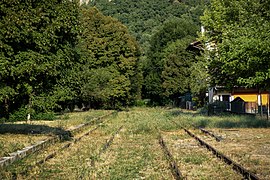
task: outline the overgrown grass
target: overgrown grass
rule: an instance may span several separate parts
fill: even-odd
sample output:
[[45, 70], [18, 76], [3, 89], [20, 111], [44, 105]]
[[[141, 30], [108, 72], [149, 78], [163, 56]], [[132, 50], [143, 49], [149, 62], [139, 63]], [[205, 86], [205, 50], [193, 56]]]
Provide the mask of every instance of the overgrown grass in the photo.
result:
[[90, 110], [92, 111], [77, 113], [69, 113], [58, 116], [56, 120], [50, 121], [52, 120], [46, 121], [31, 121], [29, 125], [24, 122], [6, 123], [0, 124], [0, 157], [9, 155], [9, 153], [19, 150], [29, 145], [35, 144], [37, 141], [45, 139], [52, 135], [57, 135], [63, 140], [69, 140], [72, 136], [70, 132], [66, 130], [72, 126], [76, 126], [82, 123], [91, 121], [95, 118], [106, 114], [112, 111], [98, 110]]
[[193, 125], [198, 127], [219, 128], [266, 128], [270, 127], [270, 121], [268, 121], [259, 117], [248, 116], [242, 115], [230, 115], [214, 116], [210, 116], [204, 115], [194, 112], [187, 112], [180, 110], [173, 110], [169, 112], [168, 111], [168, 115], [172, 120], [177, 121], [178, 124], [185, 127], [190, 127]]
[[38, 136], [32, 135], [34, 136], [22, 135], [17, 135], [11, 134], [1, 135], [0, 133], [0, 157], [7, 156], [9, 156], [9, 153], [11, 153], [21, 149], [26, 146], [34, 144], [36, 141], [45, 139], [47, 137], [45, 136]]
[[209, 157], [204, 154], [193, 154], [191, 155], [185, 156], [183, 159], [184, 162], [187, 163], [199, 165], [203, 164], [205, 162], [209, 161]]
[[[54, 158], [25, 175], [22, 175], [21, 179], [173, 179], [170, 171], [168, 162], [158, 142], [158, 134], [160, 130], [175, 159], [179, 162], [180, 170], [184, 169], [188, 179], [225, 179], [228, 177], [234, 179], [239, 179], [230, 168], [226, 166], [220, 161], [214, 158], [210, 152], [208, 153], [198, 146], [196, 142], [181, 130], [180, 126], [187, 127], [191, 127], [192, 125], [204, 127], [229, 128], [254, 127], [269, 127], [269, 123], [264, 120], [241, 116], [205, 116], [196, 112], [184, 111], [177, 109], [164, 109], [159, 107], [153, 108], [138, 107], [132, 108], [128, 111], [121, 111], [116, 115], [108, 117], [107, 121], [99, 126], [97, 130], [69, 148], [61, 152]], [[57, 120], [49, 122], [45, 121], [46, 125], [53, 127], [68, 127], [77, 125], [84, 122], [91, 122], [94, 117], [108, 113], [108, 111], [100, 111], [93, 115], [89, 112], [79, 113], [71, 113], [61, 116]], [[104, 145], [114, 132], [123, 124], [123, 128], [116, 137], [110, 147], [102, 154], [99, 153]], [[19, 171], [20, 167], [18, 162], [18, 167], [13, 167], [13, 171]], [[20, 165], [24, 168], [29, 162]], [[38, 121], [34, 123], [40, 123], [44, 121]], [[33, 160], [38, 159], [34, 155]], [[211, 163], [207, 163], [210, 159]], [[208, 175], [208, 172], [213, 174]], [[175, 121], [179, 126], [174, 123]]]

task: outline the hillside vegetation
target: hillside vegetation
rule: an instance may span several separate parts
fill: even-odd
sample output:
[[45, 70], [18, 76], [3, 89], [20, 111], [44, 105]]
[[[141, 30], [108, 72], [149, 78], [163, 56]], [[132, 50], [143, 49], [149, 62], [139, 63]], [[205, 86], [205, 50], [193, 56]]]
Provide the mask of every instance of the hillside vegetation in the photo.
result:
[[[179, 105], [180, 97], [191, 100], [187, 93], [192, 93], [193, 98], [199, 107], [204, 104], [205, 92], [209, 86], [222, 85], [228, 88], [235, 86], [255, 87], [261, 90], [269, 89], [270, 80], [269, 41], [269, 2], [256, 0], [252, 2], [241, 1], [201, 0], [177, 0], [173, 1], [165, 0], [158, 1], [150, 0], [129, 1], [125, 0], [101, 0], [89, 1], [89, 4], [80, 6], [77, 0], [68, 1], [62, 0], [38, 1], [1, 0], [0, 5], [0, 122], [23, 120], [27, 117], [39, 119], [49, 118], [53, 120], [53, 112], [73, 111], [75, 107], [80, 110], [86, 110], [90, 108], [121, 109], [134, 105], [145, 105], [145, 102], [152, 105]], [[189, 45], [195, 41], [201, 46], [195, 48]], [[206, 30], [202, 35], [200, 31], [201, 24]]]
[[[195, 73], [193, 76], [196, 76], [196, 64], [199, 61], [194, 57], [198, 54], [186, 50], [189, 44], [195, 41], [198, 37], [197, 35], [200, 30], [200, 18], [203, 14], [204, 9], [208, 6], [210, 2], [206, 0], [180, 1], [176, 1], [160, 0], [162, 1], [146, 0], [133, 1], [125, 0], [114, 0], [110, 1], [106, 0], [96, 0], [88, 4], [91, 6], [95, 6], [99, 9], [106, 15], [113, 16], [126, 25], [131, 33], [137, 40], [141, 46], [142, 51], [141, 62], [143, 69], [143, 73], [144, 81], [142, 89], [142, 97], [151, 99], [153, 103], [162, 105], [170, 103], [178, 103], [179, 97], [189, 91], [195, 82], [190, 81], [192, 69]], [[201, 94], [205, 89], [204, 87], [200, 89], [194, 90], [197, 94]]]

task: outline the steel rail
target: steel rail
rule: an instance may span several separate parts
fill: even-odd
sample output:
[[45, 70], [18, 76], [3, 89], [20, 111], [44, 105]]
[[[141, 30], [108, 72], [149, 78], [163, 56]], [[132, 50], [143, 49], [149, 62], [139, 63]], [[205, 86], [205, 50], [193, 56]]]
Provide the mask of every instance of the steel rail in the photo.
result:
[[118, 129], [118, 130], [112, 134], [112, 135], [108, 141], [107, 139], [107, 141], [102, 148], [99, 153], [99, 156], [103, 153], [109, 148], [113, 141], [116, 135], [120, 132], [123, 127], [123, 125], [119, 128]]
[[[70, 147], [74, 144], [78, 142], [84, 137], [90, 134], [99, 128], [101, 123], [105, 122], [103, 121], [101, 122], [94, 128], [88, 131], [79, 137], [72, 140], [74, 141], [70, 142], [69, 142], [64, 145], [59, 149], [58, 150], [51, 153], [45, 157], [45, 158], [38, 161], [33, 165], [28, 166], [23, 172], [17, 173], [23, 175], [28, 174], [26, 173], [30, 171], [36, 166], [37, 166], [41, 165], [47, 161], [55, 157], [59, 152], [64, 150]], [[16, 179], [17, 178], [17, 174], [13, 174], [13, 179]], [[103, 116], [102, 118], [104, 118]]]
[[[196, 125], [191, 125], [196, 129], [198, 129], [205, 134], [206, 134], [214, 138], [215, 138], [216, 141], [219, 142], [222, 140], [223, 140], [223, 138], [214, 134], [211, 132], [210, 132], [203, 128], [195, 126]], [[173, 122], [176, 124], [178, 123]], [[181, 128], [183, 128], [182, 126]]]
[[210, 132], [203, 128], [199, 127], [198, 129], [200, 130], [204, 133], [211, 136], [211, 137], [215, 138], [216, 141], [219, 142], [223, 139], [222, 138], [216, 135], [211, 132]]
[[[11, 154], [10, 152], [8, 157], [0, 157], [0, 169], [5, 167], [15, 162], [16, 161], [20, 160], [38, 151], [43, 149], [48, 146], [54, 144], [62, 139], [60, 135], [60, 137], [54, 136], [56, 137], [51, 137], [45, 140], [37, 142], [36, 144], [26, 147], [25, 147], [22, 149], [12, 153]], [[80, 131], [85, 127], [91, 125], [92, 125], [92, 121], [90, 122], [81, 124], [73, 128], [68, 129], [67, 131], [71, 133], [74, 133]], [[93, 121], [101, 120], [102, 119], [115, 113], [116, 112], [111, 112], [109, 113], [104, 115], [93, 119]]]
[[77, 143], [78, 142], [84, 137], [90, 134], [97, 129], [98, 129], [99, 125], [97, 125], [97, 126], [84, 134], [77, 138], [73, 139], [73, 141], [71, 142], [69, 142], [62, 146], [59, 150], [52, 153], [48, 155], [43, 159], [37, 162], [35, 165], [40, 165], [44, 163], [50, 159], [54, 158], [57, 154], [57, 152], [61, 151], [68, 148], [73, 144]]
[[210, 151], [218, 158], [222, 160], [229, 165], [231, 165], [233, 169], [243, 175], [244, 179], [257, 180], [261, 179], [258, 177], [253, 173], [249, 171], [239, 164], [235, 162], [231, 159], [215, 149], [215, 148], [205, 142], [186, 129], [184, 128], [183, 128], [185, 132], [195, 139], [200, 143], [200, 145], [205, 147]]
[[[110, 138], [111, 139], [108, 139], [101, 149], [98, 154], [98, 157], [100, 157], [102, 153], [103, 153], [110, 147], [113, 142], [114, 139], [117, 134], [119, 134], [119, 133], [123, 127], [123, 125], [119, 128], [118, 129], [118, 130], [114, 132]], [[91, 159], [91, 165], [94, 166], [95, 166], [95, 159]]]
[[161, 133], [159, 132], [158, 138], [159, 142], [160, 145], [163, 151], [166, 156], [166, 157], [169, 162], [170, 167], [172, 175], [173, 175], [176, 180], [183, 180], [184, 178], [177, 165], [177, 164], [168, 148], [163, 138], [162, 137]]
[[[19, 174], [23, 175], [27, 174], [27, 172], [31, 171], [34, 167], [40, 165], [53, 158], [57, 155], [58, 152], [68, 148], [73, 144], [77, 143], [79, 141], [84, 137], [88, 135], [94, 131], [99, 127], [102, 122], [103, 124], [105, 120], [104, 120], [100, 122], [99, 122], [96, 127], [85, 133], [79, 137], [72, 140], [72, 142], [69, 142], [64, 145], [57, 151], [55, 151], [46, 156], [44, 159], [40, 160], [33, 165], [28, 166], [23, 172], [15, 173], [12, 174], [12, 179], [17, 179], [17, 175]], [[26, 154], [18, 159], [18, 160], [22, 159], [27, 156], [31, 154], [33, 154], [39, 150], [45, 148], [45, 144], [51, 145], [55, 143], [61, 139], [61, 138], [55, 140], [55, 138], [59, 138], [57, 137], [53, 137], [53, 138], [40, 142], [42, 143], [37, 143], [37, 145], [34, 145], [34, 147], [38, 145], [38, 148], [36, 148], [33, 150], [29, 151], [28, 148], [23, 148], [28, 150]], [[80, 131], [85, 127], [91, 125], [92, 122], [88, 123], [81, 124], [72, 129], [68, 130], [72, 132], [76, 132]], [[93, 119], [97, 120], [101, 120], [108, 116], [116, 112], [113, 112]], [[5, 162], [0, 168], [11, 164], [17, 160], [16, 158], [16, 160]], [[49, 143], [52, 141], [53, 141], [53, 143]], [[15, 156], [16, 157], [19, 155]], [[1, 160], [0, 162], [1, 164]]]

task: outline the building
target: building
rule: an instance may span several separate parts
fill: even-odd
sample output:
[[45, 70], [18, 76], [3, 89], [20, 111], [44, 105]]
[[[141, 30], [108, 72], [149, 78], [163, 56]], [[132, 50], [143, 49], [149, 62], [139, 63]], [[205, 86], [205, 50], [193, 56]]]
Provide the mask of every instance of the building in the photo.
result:
[[224, 102], [227, 106], [227, 110], [234, 112], [249, 113], [261, 113], [261, 109], [266, 115], [266, 112], [269, 116], [269, 112], [270, 96], [269, 91], [258, 91], [260, 90], [254, 88], [250, 88], [236, 87], [231, 90], [229, 90], [221, 86], [215, 86], [217, 87], [210, 88], [208, 94], [209, 99], [209, 103], [212, 103], [216, 101]]

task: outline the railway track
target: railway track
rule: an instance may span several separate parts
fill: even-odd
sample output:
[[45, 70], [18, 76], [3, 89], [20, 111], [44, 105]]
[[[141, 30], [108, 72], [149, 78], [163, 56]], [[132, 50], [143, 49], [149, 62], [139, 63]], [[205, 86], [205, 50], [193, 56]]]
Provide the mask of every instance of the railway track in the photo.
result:
[[[26, 147], [21, 150], [12, 153], [11, 152], [9, 157], [4, 157], [0, 158], [0, 169], [3, 169], [2, 170], [6, 167], [16, 162], [43, 150], [45, 148], [54, 145], [55, 143], [59, 143], [63, 144], [59, 149], [54, 151], [50, 153], [44, 158], [27, 167], [24, 172], [20, 172], [21, 174], [25, 174], [26, 172], [31, 170], [34, 166], [40, 165], [44, 163], [50, 159], [53, 158], [61, 151], [68, 148], [74, 144], [80, 141], [83, 137], [87, 136], [99, 128], [100, 124], [104, 123], [106, 120], [105, 118], [115, 113], [116, 112], [113, 112], [93, 119], [92, 121], [85, 123], [79, 125], [68, 129], [68, 132], [73, 135], [80, 133], [81, 133], [78, 137], [73, 137], [71, 141], [67, 142], [60, 142], [61, 138], [62, 137], [55, 136], [39, 142], [31, 146], [27, 147]], [[87, 130], [88, 127], [92, 127], [96, 123], [96, 127]], [[14, 174], [14, 179], [16, 179], [17, 174]], [[81, 132], [86, 130], [86, 132], [82, 133]]]
[[[204, 147], [210, 151], [214, 155], [219, 159], [226, 163], [227, 164], [232, 167], [233, 170], [239, 173], [243, 176], [244, 179], [257, 180], [261, 179], [253, 173], [248, 170], [244, 167], [219, 151], [209, 144], [194, 134], [190, 131], [185, 128], [180, 126], [180, 128], [184, 130], [189, 136], [193, 138], [203, 147]], [[193, 126], [194, 128], [199, 130], [203, 133], [210, 136], [216, 140], [218, 142], [219, 142], [223, 139], [221, 137], [214, 134], [202, 128], [198, 128], [194, 126]], [[178, 126], [179, 126], [176, 122], [172, 122]]]
[[[50, 179], [62, 177], [73, 179], [87, 178], [92, 179], [104, 179], [112, 177], [121, 179], [125, 177], [127, 179], [137, 178], [156, 179], [162, 178], [167, 179], [228, 179], [232, 180], [243, 179], [260, 179], [256, 176], [265, 177], [256, 172], [256, 174], [246, 170], [245, 166], [251, 169], [255, 172], [253, 168], [240, 161], [236, 157], [231, 157], [230, 152], [238, 153], [238, 151], [222, 148], [229, 142], [234, 139], [220, 131], [214, 129], [211, 131], [201, 128], [194, 128], [186, 129], [182, 127], [178, 131], [174, 130], [175, 127], [179, 128], [178, 123], [172, 126], [170, 121], [165, 122], [161, 119], [162, 123], [157, 126], [170, 131], [163, 131], [148, 123], [134, 124], [139, 120], [139, 116], [135, 118], [125, 111], [124, 113], [119, 113], [117, 118], [112, 121], [100, 120], [98, 125], [76, 126], [82, 128], [76, 132], [72, 140], [58, 143], [53, 146], [48, 147], [41, 151], [35, 152], [40, 154], [31, 156], [19, 163], [14, 163], [12, 171], [13, 175], [11, 179], [42, 179], [45, 174]], [[21, 167], [26, 167], [26, 171], [14, 170], [16, 164]], [[236, 162], [240, 162], [242, 166], [238, 166]], [[221, 133], [223, 138], [218, 139], [215, 137], [220, 137]], [[127, 176], [130, 171], [131, 173]]]
[[176, 180], [180, 180], [184, 179], [184, 178], [178, 167], [178, 166], [175, 160], [174, 159], [174, 158], [167, 146], [160, 132], [158, 134], [158, 140], [161, 147], [163, 151], [165, 156], [168, 161], [170, 168], [171, 172], [173, 176]]
[[224, 139], [220, 136], [216, 135], [213, 133], [203, 128], [199, 127], [198, 128], [199, 130], [205, 134], [210, 136], [214, 138], [217, 142], [220, 142]]
[[[99, 157], [104, 153], [105, 153], [106, 150], [110, 147], [113, 142], [114, 139], [117, 134], [119, 134], [119, 133], [123, 127], [123, 124], [121, 127], [117, 129], [118, 130], [114, 132], [108, 140], [105, 141], [107, 142], [103, 145], [98, 154], [98, 158]], [[95, 166], [95, 161], [93, 158], [91, 162], [92, 166]]]
[[[103, 127], [106, 126], [105, 121], [106, 123], [106, 119], [99, 124], [95, 127], [92, 127], [91, 129], [81, 133], [81, 134], [73, 138], [73, 140], [62, 145], [61, 146], [61, 147], [56, 150], [51, 150], [51, 151], [46, 157], [41, 159], [37, 161], [33, 164], [29, 164], [29, 162], [24, 163], [22, 163], [26, 165], [26, 167], [24, 167], [24, 171], [20, 171], [13, 173], [12, 174], [12, 179], [21, 179], [25, 177], [29, 178], [29, 175], [33, 172], [31, 171], [35, 171], [43, 166], [44, 163], [47, 167], [49, 165], [45, 162], [52, 160], [53, 161], [56, 159], [54, 158], [59, 159], [58, 155], [60, 155], [60, 160], [63, 153], [70, 151], [74, 151], [74, 146], [79, 147], [82, 142], [79, 141], [87, 141], [84, 139], [94, 139], [87, 136], [93, 133], [97, 133], [98, 135], [100, 131], [100, 129], [98, 133], [95, 131], [99, 129], [99, 127]], [[91, 153], [93, 153], [97, 155], [96, 157], [98, 157], [105, 153], [108, 148], [110, 147], [114, 140], [116, 135], [120, 132], [123, 127], [122, 125], [121, 127], [117, 128], [107, 139], [105, 143], [101, 145], [99, 145], [100, 147], [98, 153], [91, 152], [87, 155], [90, 157], [94, 156]], [[93, 167], [92, 168], [95, 166], [95, 161], [98, 159], [93, 159], [91, 163]], [[77, 145], [76, 146], [77, 143], [81, 143]], [[71, 158], [67, 156], [66, 158]], [[0, 174], [0, 178], [1, 180], [1, 176]], [[67, 161], [67, 160], [68, 159], [64, 160]]]
[[259, 180], [259, 177], [258, 177], [253, 173], [248, 170], [239, 164], [235, 162], [230, 158], [224, 155], [224, 154], [217, 150], [213, 147], [195, 135], [188, 130], [184, 128], [184, 131], [199, 142], [201, 146], [205, 147], [206, 148], [210, 151], [218, 158], [222, 160], [227, 164], [231, 166], [232, 166], [233, 169], [242, 175], [244, 179]]

